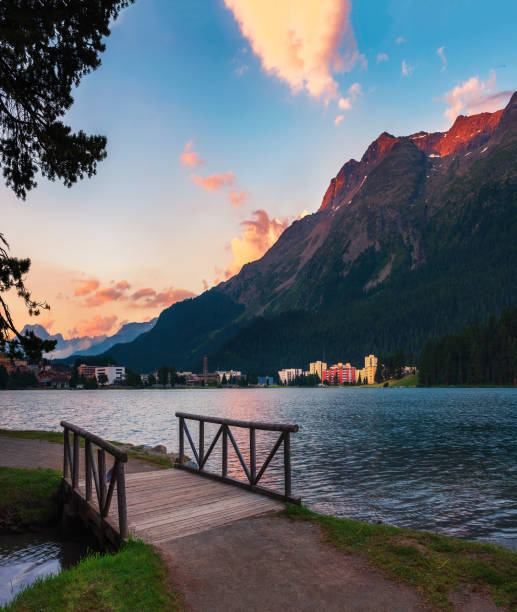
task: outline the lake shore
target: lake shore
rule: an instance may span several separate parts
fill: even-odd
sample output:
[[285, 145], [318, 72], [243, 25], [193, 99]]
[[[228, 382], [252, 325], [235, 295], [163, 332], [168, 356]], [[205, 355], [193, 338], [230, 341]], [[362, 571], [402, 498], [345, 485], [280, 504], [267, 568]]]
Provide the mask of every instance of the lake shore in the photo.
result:
[[[492, 545], [473, 542], [427, 532], [399, 528], [383, 524], [371, 524], [314, 513], [303, 507], [288, 505], [280, 516], [255, 520], [251, 532], [243, 520], [235, 527], [240, 542], [255, 538], [257, 531], [264, 530], [263, 539], [275, 532], [275, 546], [284, 537], [287, 548], [293, 547], [293, 564], [297, 555], [302, 568], [305, 550], [312, 566], [315, 557], [321, 556], [323, 588], [336, 589], [325, 563], [337, 564], [353, 583], [357, 579], [371, 589], [377, 589], [379, 597], [395, 597], [404, 609], [432, 607], [445, 610], [470, 610], [475, 603], [484, 610], [517, 609], [517, 553]], [[37, 583], [20, 594], [6, 609], [11, 610], [35, 609], [47, 600], [53, 604], [45, 609], [62, 609], [73, 604], [76, 610], [90, 609], [93, 604], [107, 610], [141, 608], [145, 601], [145, 610], [182, 609], [184, 602], [179, 592], [195, 603], [203, 602], [206, 595], [191, 583], [191, 575], [187, 570], [191, 560], [180, 539], [159, 555], [150, 545], [131, 541], [117, 553], [110, 555], [93, 555], [80, 562], [78, 566]], [[54, 432], [18, 431], [3, 437], [20, 446], [20, 454], [26, 459], [31, 454], [27, 443], [35, 449], [33, 459], [40, 464], [36, 469], [3, 468], [4, 480], [0, 485], [4, 495], [0, 500], [0, 516], [10, 511], [8, 499], [16, 499], [19, 517], [21, 504], [33, 505], [34, 496], [24, 495], [27, 479], [40, 485], [40, 502], [55, 500], [60, 474], [44, 464], [38, 451], [41, 444], [56, 447], [61, 455], [59, 435]], [[208, 575], [196, 579], [214, 592], [218, 589]], [[245, 561], [229, 549], [223, 553], [237, 565]], [[218, 548], [214, 542], [213, 550], [205, 551], [211, 561]], [[260, 556], [253, 558], [261, 573]], [[351, 584], [352, 602], [357, 596]], [[220, 574], [212, 572], [216, 581], [220, 581]], [[310, 580], [301, 573], [296, 579]], [[226, 526], [226, 538], [233, 526]], [[178, 566], [179, 557], [184, 564], [183, 569]], [[266, 562], [276, 564], [274, 556]], [[328, 609], [339, 609], [331, 603]], [[321, 589], [317, 597], [325, 597]], [[124, 593], [124, 601], [118, 598]]]

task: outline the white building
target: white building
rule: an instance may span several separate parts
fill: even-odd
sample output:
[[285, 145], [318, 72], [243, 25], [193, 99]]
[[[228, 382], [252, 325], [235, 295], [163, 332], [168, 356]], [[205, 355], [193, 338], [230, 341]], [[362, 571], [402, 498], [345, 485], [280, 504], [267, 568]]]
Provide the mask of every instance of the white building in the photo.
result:
[[292, 381], [298, 376], [302, 376], [304, 373], [302, 369], [296, 368], [291, 368], [287, 369], [278, 370], [278, 374], [281, 384], [286, 385]]
[[219, 381], [222, 382], [223, 377], [225, 376], [227, 381], [229, 381], [231, 377], [232, 378], [239, 379], [243, 376], [242, 375], [241, 371], [228, 370], [230, 371], [216, 371], [216, 373], [219, 377]]
[[111, 385], [123, 382], [125, 378], [125, 367], [121, 366], [107, 366], [103, 367], [95, 367], [95, 376], [99, 381], [99, 376], [102, 374], [106, 375], [108, 382], [105, 384]]

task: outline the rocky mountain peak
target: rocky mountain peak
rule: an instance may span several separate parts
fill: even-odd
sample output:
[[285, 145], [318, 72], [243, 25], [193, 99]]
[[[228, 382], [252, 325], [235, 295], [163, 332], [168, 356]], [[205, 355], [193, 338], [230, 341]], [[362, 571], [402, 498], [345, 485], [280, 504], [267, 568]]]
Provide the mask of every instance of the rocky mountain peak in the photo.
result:
[[464, 154], [486, 143], [495, 132], [505, 112], [508, 118], [513, 108], [517, 115], [517, 93], [515, 93], [506, 109], [490, 113], [486, 112], [468, 116], [459, 115], [449, 130], [445, 132], [430, 132], [421, 131], [406, 137], [396, 137], [384, 131], [368, 148], [359, 163], [353, 159], [344, 164], [336, 177], [332, 179], [326, 192], [319, 210], [330, 208], [336, 208], [341, 205], [349, 203], [365, 182], [366, 178], [382, 159], [386, 157], [397, 142], [405, 138], [410, 141], [418, 148], [431, 157], [443, 157], [456, 154]]

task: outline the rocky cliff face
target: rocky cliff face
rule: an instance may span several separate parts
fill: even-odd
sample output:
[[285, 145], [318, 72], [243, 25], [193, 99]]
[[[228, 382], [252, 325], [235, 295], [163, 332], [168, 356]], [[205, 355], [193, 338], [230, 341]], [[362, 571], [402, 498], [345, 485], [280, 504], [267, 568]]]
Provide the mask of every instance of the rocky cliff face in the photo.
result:
[[466, 117], [459, 115], [449, 131], [428, 133], [423, 131], [406, 137], [396, 137], [384, 132], [371, 144], [359, 162], [353, 159], [345, 163], [337, 175], [332, 179], [326, 192], [319, 210], [327, 208], [336, 208], [342, 205], [350, 204], [353, 197], [362, 186], [368, 176], [382, 159], [388, 154], [396, 143], [405, 138], [409, 139], [415, 146], [433, 158], [470, 152], [485, 144], [494, 133], [502, 116], [503, 110], [492, 113], [483, 113]]

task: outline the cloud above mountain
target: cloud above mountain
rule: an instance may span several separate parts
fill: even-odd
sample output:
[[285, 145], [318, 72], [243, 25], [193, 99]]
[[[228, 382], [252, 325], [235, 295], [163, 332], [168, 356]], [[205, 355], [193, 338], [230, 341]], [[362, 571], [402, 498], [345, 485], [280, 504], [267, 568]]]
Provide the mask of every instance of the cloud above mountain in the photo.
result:
[[288, 219], [282, 220], [275, 218], [270, 218], [268, 214], [265, 210], [261, 209], [253, 212], [253, 218], [246, 220], [241, 223], [243, 230], [241, 236], [233, 238], [230, 244], [230, 248], [232, 255], [232, 260], [225, 272], [226, 279], [239, 272], [242, 266], [261, 257], [276, 241], [289, 224]]
[[164, 308], [176, 303], [196, 296], [193, 292], [186, 290], [170, 287], [158, 292], [151, 288], [144, 288], [137, 291], [130, 296], [131, 306], [137, 308], [163, 307]]
[[118, 318], [116, 315], [109, 315], [105, 316], [99, 315], [95, 315], [91, 320], [83, 320], [67, 333], [72, 337], [79, 336], [95, 336], [108, 333], [112, 329]]
[[243, 35], [248, 41], [254, 53], [258, 56], [265, 71], [286, 82], [294, 93], [305, 91], [311, 96], [326, 101], [338, 98], [338, 84], [334, 77], [335, 73], [349, 71], [359, 61], [365, 61], [358, 51], [350, 16], [351, 4], [349, 0], [281, 0], [225, 0], [226, 7], [231, 10]]
[[496, 91], [496, 75], [495, 71], [491, 71], [488, 79], [484, 81], [477, 76], [473, 76], [466, 81], [462, 82], [449, 91], [444, 94], [441, 99], [447, 103], [449, 107], [445, 110], [444, 114], [450, 121], [454, 121], [458, 115], [463, 114], [469, 115], [484, 112], [492, 112], [501, 108], [506, 105], [513, 92], [511, 91]]

